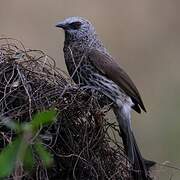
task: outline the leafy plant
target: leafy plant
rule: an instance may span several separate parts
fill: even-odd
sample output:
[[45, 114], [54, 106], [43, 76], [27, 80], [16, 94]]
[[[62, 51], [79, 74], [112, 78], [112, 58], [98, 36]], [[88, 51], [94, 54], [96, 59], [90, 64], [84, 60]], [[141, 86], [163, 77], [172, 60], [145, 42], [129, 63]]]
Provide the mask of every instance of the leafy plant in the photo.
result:
[[36, 135], [42, 127], [51, 123], [55, 120], [57, 113], [55, 110], [50, 110], [48, 111], [40, 112], [34, 115], [31, 121], [26, 123], [18, 124], [11, 120], [7, 121], [4, 125], [12, 130], [16, 132], [17, 135], [16, 138], [3, 149], [0, 154], [0, 178], [9, 176], [11, 174], [22, 166], [26, 169], [32, 169], [35, 163], [35, 160], [33, 156], [34, 151], [38, 155], [42, 162], [45, 166], [49, 166], [52, 164], [53, 160], [52, 156], [47, 149], [43, 145], [40, 138]]

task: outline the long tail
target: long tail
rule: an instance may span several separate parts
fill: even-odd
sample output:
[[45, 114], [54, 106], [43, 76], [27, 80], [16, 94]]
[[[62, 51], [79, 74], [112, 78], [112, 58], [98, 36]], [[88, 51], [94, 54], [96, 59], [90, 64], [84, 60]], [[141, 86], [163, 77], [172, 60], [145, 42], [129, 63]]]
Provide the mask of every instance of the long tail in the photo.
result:
[[142, 157], [139, 149], [136, 142], [135, 138], [131, 129], [130, 118], [130, 114], [125, 114], [122, 108], [116, 107], [114, 108], [114, 112], [119, 123], [120, 127], [121, 135], [122, 139], [126, 154], [133, 165], [132, 175], [134, 180], [150, 180], [150, 178], [148, 176], [148, 170], [152, 165], [153, 167], [154, 163], [153, 161], [151, 165], [148, 163], [152, 161], [144, 160]]

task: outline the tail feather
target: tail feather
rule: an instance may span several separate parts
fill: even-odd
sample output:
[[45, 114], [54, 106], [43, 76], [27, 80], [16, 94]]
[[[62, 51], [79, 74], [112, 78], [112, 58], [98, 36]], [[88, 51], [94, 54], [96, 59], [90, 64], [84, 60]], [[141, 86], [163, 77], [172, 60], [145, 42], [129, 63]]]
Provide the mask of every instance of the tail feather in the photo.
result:
[[150, 179], [148, 177], [148, 170], [145, 164], [144, 159], [143, 159], [139, 149], [137, 145], [136, 141], [132, 132], [131, 132], [133, 144], [133, 152], [132, 152], [134, 155], [133, 172], [134, 171], [133, 173], [134, 179], [141, 180], [139, 179], [144, 180]]
[[148, 177], [148, 171], [150, 166], [152, 166], [152, 164], [147, 166], [146, 165], [145, 163], [151, 161], [144, 161], [144, 159], [142, 157], [139, 149], [132, 131], [131, 129], [130, 120], [130, 115], [124, 114], [122, 108], [116, 107], [114, 110], [116, 116], [119, 123], [121, 134], [122, 139], [125, 151], [129, 159], [133, 165], [132, 175], [134, 180], [148, 180], [152, 179]]
[[145, 165], [148, 171], [157, 164], [155, 163], [157, 162], [149, 160], [145, 159], [144, 158]]
[[133, 166], [132, 173], [133, 179], [136, 180], [148, 180], [148, 174], [147, 169], [145, 165], [145, 163], [142, 157], [138, 147], [136, 141], [132, 132], [129, 128], [126, 130], [125, 131], [120, 127], [122, 138], [125, 150], [126, 153], [129, 159]]

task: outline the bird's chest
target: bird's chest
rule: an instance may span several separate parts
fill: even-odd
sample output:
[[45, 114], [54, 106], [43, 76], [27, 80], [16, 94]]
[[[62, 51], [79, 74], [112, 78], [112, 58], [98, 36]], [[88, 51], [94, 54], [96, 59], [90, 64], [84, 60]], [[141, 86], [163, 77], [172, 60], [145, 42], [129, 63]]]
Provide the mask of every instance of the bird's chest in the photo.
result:
[[85, 54], [84, 57], [83, 56], [84, 53], [82, 49], [81, 51], [79, 48], [69, 46], [65, 46], [63, 50], [64, 50], [64, 54], [65, 62], [67, 66], [67, 67], [71, 65], [73, 66], [77, 66], [80, 62], [81, 61], [83, 63], [81, 59], [82, 59], [82, 57], [84, 62], [85, 60]]
[[65, 64], [66, 62], [67, 69], [70, 75], [76, 83], [82, 83], [82, 79], [86, 78], [94, 71], [95, 71], [94, 67], [92, 66], [88, 60], [87, 56], [87, 52], [83, 49], [69, 46], [65, 46], [64, 48], [64, 52]]

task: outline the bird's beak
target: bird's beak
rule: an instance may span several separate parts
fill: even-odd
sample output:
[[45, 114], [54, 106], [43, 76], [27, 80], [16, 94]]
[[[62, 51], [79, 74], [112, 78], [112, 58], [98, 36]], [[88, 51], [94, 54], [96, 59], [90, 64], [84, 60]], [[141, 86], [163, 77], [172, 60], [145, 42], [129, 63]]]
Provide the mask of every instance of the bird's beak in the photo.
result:
[[59, 28], [66, 29], [68, 28], [67, 24], [66, 24], [63, 22], [58, 22], [55, 26]]

